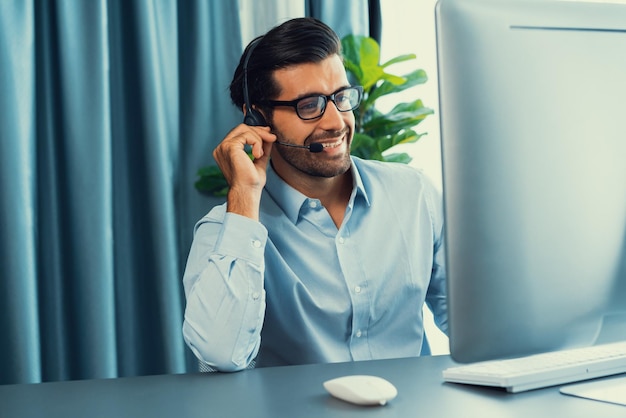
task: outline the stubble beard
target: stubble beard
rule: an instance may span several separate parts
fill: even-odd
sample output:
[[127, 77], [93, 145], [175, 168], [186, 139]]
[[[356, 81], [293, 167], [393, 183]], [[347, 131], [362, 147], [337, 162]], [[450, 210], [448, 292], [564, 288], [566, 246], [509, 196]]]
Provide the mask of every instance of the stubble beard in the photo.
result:
[[[351, 163], [349, 151], [332, 157], [325, 156], [324, 152], [320, 153], [312, 153], [306, 149], [277, 145], [274, 146], [283, 160], [296, 169], [310, 176], [330, 178], [344, 174], [350, 169]], [[343, 137], [347, 144], [347, 150], [349, 150], [350, 140], [352, 136], [352, 132], [347, 125], [341, 131], [328, 131], [321, 134], [314, 135], [310, 135], [305, 139], [304, 144], [310, 144], [322, 140]], [[273, 133], [277, 136], [277, 141], [292, 143], [296, 143], [287, 138], [279, 131], [273, 129]]]

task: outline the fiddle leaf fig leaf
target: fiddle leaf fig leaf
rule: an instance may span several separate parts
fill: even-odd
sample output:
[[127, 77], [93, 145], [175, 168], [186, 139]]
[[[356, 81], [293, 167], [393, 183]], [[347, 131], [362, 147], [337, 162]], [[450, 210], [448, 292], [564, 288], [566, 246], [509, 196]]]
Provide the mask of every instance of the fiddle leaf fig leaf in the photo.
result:
[[414, 54], [404, 54], [391, 59], [382, 65], [383, 68], [387, 68], [386, 67], [397, 63], [404, 62], [409, 60], [416, 59], [416, 55]]
[[413, 158], [409, 156], [409, 154], [402, 152], [404, 153], [393, 153], [383, 156], [384, 160], [383, 161], [389, 162], [393, 162], [407, 164], [411, 162]]

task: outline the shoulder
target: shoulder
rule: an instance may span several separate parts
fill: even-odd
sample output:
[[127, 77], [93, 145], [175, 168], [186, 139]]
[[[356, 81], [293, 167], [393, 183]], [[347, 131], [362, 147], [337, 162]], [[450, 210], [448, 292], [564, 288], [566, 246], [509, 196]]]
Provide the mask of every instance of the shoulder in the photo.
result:
[[413, 212], [419, 207], [425, 207], [430, 216], [433, 223], [439, 225], [443, 220], [443, 201], [441, 191], [436, 187], [431, 179], [421, 170], [407, 164], [366, 160], [353, 157], [353, 161], [368, 199], [378, 205], [382, 201], [392, 205], [396, 211], [408, 210]]
[[423, 171], [417, 168], [403, 163], [385, 162], [373, 160], [364, 160], [353, 156], [352, 160], [365, 186], [379, 184], [383, 184], [387, 187], [411, 187], [414, 191], [416, 187], [419, 189], [425, 187], [429, 189], [434, 187], [432, 181], [425, 175]]

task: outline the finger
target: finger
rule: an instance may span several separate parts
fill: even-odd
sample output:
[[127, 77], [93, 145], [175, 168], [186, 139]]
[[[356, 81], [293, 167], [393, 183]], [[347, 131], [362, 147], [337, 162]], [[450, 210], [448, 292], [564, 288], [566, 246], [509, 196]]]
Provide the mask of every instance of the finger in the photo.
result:
[[252, 154], [256, 160], [264, 156], [269, 156], [271, 149], [271, 144], [276, 141], [277, 138], [275, 134], [271, 133], [269, 127], [254, 127], [255, 131], [259, 136], [262, 142], [252, 144]]
[[232, 152], [238, 153], [239, 152], [245, 150], [246, 146], [254, 147], [257, 143], [261, 144], [263, 140], [260, 134], [246, 125], [241, 124], [229, 132], [223, 140], [219, 143], [214, 150], [221, 154], [228, 154]]
[[271, 150], [273, 146], [273, 142], [263, 142], [262, 149], [262, 156], [261, 156], [257, 158], [256, 156], [254, 161], [255, 165], [260, 166], [265, 168], [266, 167], [269, 160], [271, 154]]

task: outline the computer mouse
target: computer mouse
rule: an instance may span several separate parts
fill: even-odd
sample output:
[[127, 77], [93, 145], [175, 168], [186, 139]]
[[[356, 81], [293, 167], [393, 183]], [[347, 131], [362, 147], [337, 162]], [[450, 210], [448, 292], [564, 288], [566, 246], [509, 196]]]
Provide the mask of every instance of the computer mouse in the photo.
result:
[[397, 390], [395, 386], [388, 381], [380, 377], [368, 375], [349, 375], [332, 379], [324, 382], [323, 386], [332, 396], [350, 403], [361, 405], [384, 405], [390, 400], [394, 399], [397, 395]]

